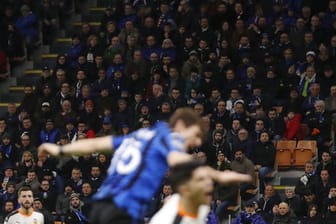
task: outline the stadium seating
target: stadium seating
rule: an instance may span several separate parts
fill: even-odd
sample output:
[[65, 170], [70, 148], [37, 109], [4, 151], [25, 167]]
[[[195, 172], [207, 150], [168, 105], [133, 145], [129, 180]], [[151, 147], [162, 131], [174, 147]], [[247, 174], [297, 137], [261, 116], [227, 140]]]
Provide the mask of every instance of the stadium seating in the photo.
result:
[[296, 141], [292, 140], [281, 140], [276, 143], [276, 161], [278, 168], [282, 169], [283, 168], [290, 168], [292, 165], [293, 159], [292, 154], [293, 156], [293, 152], [296, 147]]
[[306, 162], [311, 160], [314, 159], [317, 154], [317, 142], [312, 140], [302, 140], [298, 141], [297, 145], [293, 152], [293, 162], [294, 160], [293, 166], [297, 168], [304, 167], [304, 166]]

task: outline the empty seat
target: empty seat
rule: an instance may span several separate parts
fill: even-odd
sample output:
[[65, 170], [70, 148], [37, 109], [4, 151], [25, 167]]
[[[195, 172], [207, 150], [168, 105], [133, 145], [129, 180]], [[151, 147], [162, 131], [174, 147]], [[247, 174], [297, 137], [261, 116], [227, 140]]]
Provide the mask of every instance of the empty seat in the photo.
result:
[[307, 149], [311, 150], [314, 156], [317, 154], [317, 141], [313, 140], [299, 140], [297, 144], [296, 149]]
[[276, 144], [276, 161], [278, 168], [287, 168], [292, 166], [293, 158], [293, 152], [296, 147], [296, 141], [292, 140], [279, 140]]
[[304, 167], [304, 166], [307, 161], [311, 161], [317, 154], [317, 142], [312, 140], [299, 140], [296, 148], [294, 151], [293, 155], [294, 161], [293, 166], [296, 167]]

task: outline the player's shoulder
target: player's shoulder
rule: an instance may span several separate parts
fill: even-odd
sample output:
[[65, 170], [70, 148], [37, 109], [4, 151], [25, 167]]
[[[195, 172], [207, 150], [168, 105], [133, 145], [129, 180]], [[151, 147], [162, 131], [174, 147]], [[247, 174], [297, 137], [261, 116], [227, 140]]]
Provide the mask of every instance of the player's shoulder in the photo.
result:
[[33, 215], [37, 216], [41, 216], [44, 217], [43, 213], [39, 211], [35, 210], [34, 209]]
[[17, 209], [13, 211], [6, 216], [4, 224], [5, 223], [7, 223], [9, 219], [11, 219], [13, 217], [17, 216], [19, 214], [18, 209]]

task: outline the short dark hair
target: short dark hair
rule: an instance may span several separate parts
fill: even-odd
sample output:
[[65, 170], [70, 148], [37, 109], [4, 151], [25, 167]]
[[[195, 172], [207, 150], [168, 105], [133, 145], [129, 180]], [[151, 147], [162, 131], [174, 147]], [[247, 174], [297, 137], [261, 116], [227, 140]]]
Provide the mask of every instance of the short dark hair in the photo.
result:
[[178, 121], [178, 120], [182, 120], [186, 126], [187, 127], [189, 127], [195, 125], [201, 127], [201, 130], [204, 130], [202, 120], [199, 114], [197, 114], [194, 110], [190, 108], [185, 107], [183, 108], [178, 108], [170, 118], [169, 121], [169, 125], [172, 129], [175, 126]]
[[21, 194], [21, 192], [26, 191], [32, 191], [31, 187], [29, 185], [25, 185], [23, 186], [20, 188], [19, 188], [18, 192], [18, 196], [22, 195]]
[[172, 183], [172, 186], [175, 192], [177, 190], [179, 186], [185, 183], [190, 180], [193, 174], [194, 170], [202, 166], [205, 166], [205, 163], [201, 161], [197, 160], [191, 160], [193, 161], [178, 164], [170, 168], [170, 169], [169, 183]]

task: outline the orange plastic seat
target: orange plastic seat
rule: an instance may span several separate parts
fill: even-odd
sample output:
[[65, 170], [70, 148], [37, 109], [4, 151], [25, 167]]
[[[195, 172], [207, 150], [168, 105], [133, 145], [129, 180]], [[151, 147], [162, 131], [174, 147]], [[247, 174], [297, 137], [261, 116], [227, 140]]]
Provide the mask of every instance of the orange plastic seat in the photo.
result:
[[304, 166], [307, 161], [311, 161], [317, 154], [317, 142], [312, 140], [299, 140], [296, 148], [294, 151], [293, 155], [294, 161], [293, 166], [296, 167], [304, 167]]
[[293, 158], [293, 152], [296, 147], [296, 141], [292, 140], [279, 140], [276, 145], [276, 161], [278, 168], [287, 168], [292, 166]]

